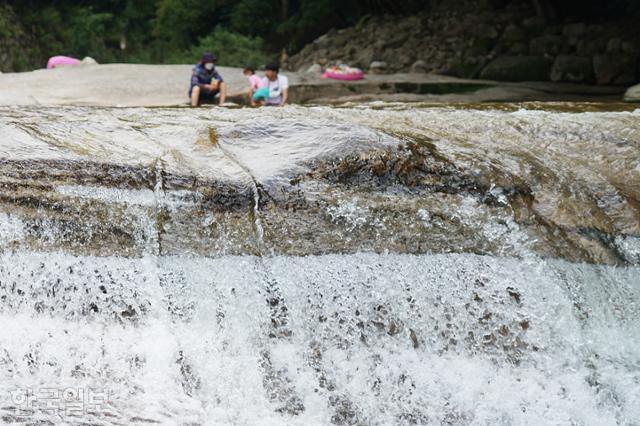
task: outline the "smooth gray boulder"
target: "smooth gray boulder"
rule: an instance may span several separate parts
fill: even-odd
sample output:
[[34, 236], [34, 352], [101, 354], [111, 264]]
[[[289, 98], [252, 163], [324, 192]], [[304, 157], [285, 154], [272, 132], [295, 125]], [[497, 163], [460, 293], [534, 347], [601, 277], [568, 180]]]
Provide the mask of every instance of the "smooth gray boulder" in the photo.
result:
[[551, 64], [551, 60], [542, 56], [503, 56], [497, 58], [488, 64], [482, 71], [480, 75], [481, 79], [489, 80], [508, 81], [548, 81]]
[[87, 56], [82, 59], [81, 62], [82, 65], [98, 65], [98, 63], [96, 60], [91, 57]]
[[633, 86], [628, 89], [624, 96], [624, 100], [628, 102], [640, 102], [640, 84]]
[[427, 73], [427, 64], [426, 62], [422, 60], [417, 60], [419, 61], [414, 62], [411, 67], [411, 72], [414, 73]]
[[305, 73], [310, 74], [321, 74], [322, 72], [322, 66], [319, 64], [316, 63], [312, 65], [305, 70]]
[[387, 69], [387, 63], [382, 61], [375, 61], [370, 64], [369, 69], [370, 73], [375, 74], [382, 74], [386, 73]]

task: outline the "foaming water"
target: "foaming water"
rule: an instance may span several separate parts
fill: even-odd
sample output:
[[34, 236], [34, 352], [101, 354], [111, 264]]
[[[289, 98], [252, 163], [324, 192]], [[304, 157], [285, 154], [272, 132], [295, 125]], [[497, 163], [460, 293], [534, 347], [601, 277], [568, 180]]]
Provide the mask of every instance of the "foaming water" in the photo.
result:
[[[109, 423], [126, 423], [137, 417], [150, 421], [220, 423], [361, 423], [544, 424], [631, 424], [639, 417], [640, 295], [637, 267], [619, 268], [461, 255], [336, 255], [317, 257], [226, 257], [215, 260], [192, 258], [101, 258], [25, 253], [3, 255], [0, 273], [2, 305], [2, 413], [9, 417], [15, 409], [9, 391], [42, 387], [94, 389], [108, 391], [108, 401], [82, 418]], [[33, 415], [46, 415], [39, 409]]]
[[640, 111], [578, 104], [450, 107], [400, 104], [373, 104], [365, 106], [252, 109], [0, 108], [0, 417], [4, 423], [77, 424], [484, 424], [635, 425], [640, 413]]

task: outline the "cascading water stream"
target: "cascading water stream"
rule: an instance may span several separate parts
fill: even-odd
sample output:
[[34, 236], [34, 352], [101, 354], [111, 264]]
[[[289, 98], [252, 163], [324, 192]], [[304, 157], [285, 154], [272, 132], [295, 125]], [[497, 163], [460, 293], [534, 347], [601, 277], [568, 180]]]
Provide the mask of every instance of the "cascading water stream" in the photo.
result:
[[7, 424], [147, 424], [487, 424], [634, 425], [640, 415], [640, 192], [640, 111], [584, 112], [540, 111], [538, 105], [502, 110], [496, 107], [479, 110], [391, 104], [340, 108], [317, 107], [255, 110], [126, 109], [38, 108], [0, 108], [0, 388], [0, 419]]
[[227, 158], [234, 164], [240, 168], [247, 178], [246, 181], [253, 197], [253, 204], [250, 216], [252, 220], [255, 236], [255, 243], [260, 254], [264, 249], [264, 243], [263, 239], [264, 235], [264, 231], [261, 222], [259, 209], [260, 203], [260, 194], [256, 178], [252, 175], [250, 170], [243, 164], [235, 158], [233, 154], [227, 151], [219, 141], [217, 131], [213, 128], [209, 128], [209, 139], [213, 145], [217, 147], [223, 154]]

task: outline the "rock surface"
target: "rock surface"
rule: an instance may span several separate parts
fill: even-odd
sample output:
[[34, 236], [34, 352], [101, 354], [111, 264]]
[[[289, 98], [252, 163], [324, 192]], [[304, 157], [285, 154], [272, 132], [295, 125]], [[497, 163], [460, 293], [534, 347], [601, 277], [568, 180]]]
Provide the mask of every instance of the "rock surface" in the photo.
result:
[[387, 72], [388, 66], [386, 62], [382, 61], [373, 61], [369, 66], [369, 72], [373, 74], [384, 74]]
[[158, 255], [196, 254], [209, 257], [258, 253], [265, 246], [272, 255], [312, 255], [366, 251], [404, 253], [471, 253], [510, 256], [536, 255], [579, 261], [619, 264], [634, 262], [632, 247], [640, 232], [637, 151], [617, 147], [631, 147], [639, 113], [563, 114], [547, 111], [509, 113], [497, 109], [437, 108], [395, 107], [356, 108], [301, 107], [242, 109], [35, 107], [24, 108], [0, 107], [0, 197], [1, 249], [16, 247], [94, 255], [142, 256], [149, 247]]
[[482, 79], [502, 81], [547, 81], [552, 62], [547, 58], [543, 56], [504, 56], [496, 59], [489, 63], [483, 70], [480, 76]]
[[[283, 72], [289, 77], [290, 87], [289, 91], [290, 103], [318, 103], [327, 104], [384, 100], [395, 102], [420, 102], [549, 101], [620, 101], [625, 88], [617, 87], [579, 86], [561, 83], [498, 83], [491, 81], [463, 79], [426, 73], [418, 74], [390, 74], [384, 75], [368, 74], [363, 80], [348, 82], [320, 78], [318, 74]], [[19, 73], [8, 73], [0, 76], [0, 105], [80, 105], [103, 106], [175, 106], [188, 104], [187, 94], [191, 65], [156, 65], [106, 64], [87, 67], [77, 67]], [[239, 68], [218, 67], [228, 86], [228, 95], [229, 106], [246, 104], [247, 81]], [[150, 90], [147, 77], [153, 75], [163, 83]]]
[[630, 87], [627, 91], [624, 96], [624, 100], [630, 102], [640, 102], [640, 85], [637, 85]]
[[[504, 72], [510, 81], [528, 81], [532, 80], [577, 82], [591, 84], [630, 84], [640, 81], [640, 72], [631, 73], [627, 66], [623, 77], [604, 76], [611, 71], [603, 72], [603, 77], [596, 79], [589, 63], [594, 61], [594, 57], [606, 55], [615, 57], [616, 62], [626, 63], [625, 57], [637, 55], [640, 42], [640, 32], [635, 31], [636, 24], [628, 19], [617, 22], [596, 23], [570, 22], [553, 25], [545, 24], [537, 15], [532, 2], [458, 1], [453, 8], [448, 2], [434, 2], [429, 13], [408, 17], [371, 17], [364, 19], [354, 27], [331, 31], [306, 46], [298, 53], [290, 57], [290, 65], [293, 70], [305, 71], [313, 63], [321, 64], [344, 63], [366, 69], [374, 60], [388, 63], [386, 72], [422, 72], [442, 74], [465, 78], [479, 78], [486, 66], [485, 76], [498, 74], [492, 61], [497, 58], [519, 56], [535, 56], [548, 58], [552, 63], [560, 57], [553, 78], [549, 69], [545, 75], [540, 70], [545, 68], [541, 62], [537, 63], [533, 71], [523, 67], [520, 76], [514, 68]], [[566, 59], [567, 57], [582, 57], [586, 60]], [[414, 70], [416, 62], [421, 64], [418, 71]]]
[[426, 62], [422, 60], [417, 60], [419, 61], [414, 62], [411, 67], [411, 72], [414, 73], [426, 73], [428, 69], [428, 66]]
[[637, 57], [628, 55], [608, 56], [610, 55], [599, 55], [594, 57], [593, 63], [595, 76], [597, 84], [606, 85], [628, 85], [632, 84], [636, 81], [637, 69]]
[[560, 55], [555, 59], [550, 76], [552, 81], [557, 82], [586, 83], [590, 83], [594, 82], [594, 75], [593, 64], [591, 58], [587, 57]]
[[322, 66], [319, 64], [314, 64], [310, 66], [305, 72], [309, 74], [321, 74], [322, 72]]

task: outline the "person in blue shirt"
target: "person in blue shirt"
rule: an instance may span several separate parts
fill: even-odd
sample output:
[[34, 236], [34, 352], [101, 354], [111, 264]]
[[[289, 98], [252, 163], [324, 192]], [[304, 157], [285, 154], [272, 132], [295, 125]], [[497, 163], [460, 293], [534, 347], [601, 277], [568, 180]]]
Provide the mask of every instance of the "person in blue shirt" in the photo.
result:
[[196, 64], [193, 70], [189, 92], [189, 96], [191, 100], [191, 105], [195, 107], [204, 102], [212, 103], [218, 96], [220, 106], [225, 102], [226, 96], [226, 86], [221, 75], [217, 71], [215, 67], [216, 56], [211, 53], [205, 53], [198, 64]]

